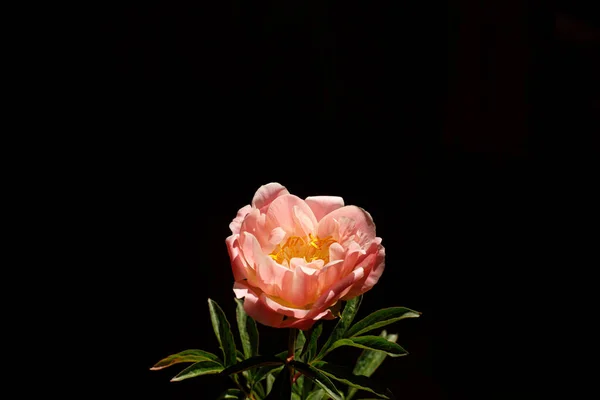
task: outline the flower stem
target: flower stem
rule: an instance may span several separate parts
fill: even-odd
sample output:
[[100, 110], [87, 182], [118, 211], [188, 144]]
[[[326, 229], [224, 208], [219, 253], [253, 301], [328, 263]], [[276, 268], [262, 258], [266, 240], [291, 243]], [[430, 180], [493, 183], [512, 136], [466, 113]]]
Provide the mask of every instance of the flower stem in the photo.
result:
[[297, 336], [297, 329], [293, 328], [290, 328], [288, 340], [288, 356], [286, 360], [288, 362], [294, 359], [296, 342]]

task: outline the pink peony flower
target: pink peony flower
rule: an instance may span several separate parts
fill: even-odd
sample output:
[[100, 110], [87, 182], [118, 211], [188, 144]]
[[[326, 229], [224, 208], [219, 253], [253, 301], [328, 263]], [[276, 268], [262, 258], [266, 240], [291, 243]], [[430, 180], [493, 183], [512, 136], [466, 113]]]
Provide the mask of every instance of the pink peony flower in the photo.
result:
[[335, 318], [330, 308], [341, 300], [348, 300], [369, 290], [376, 284], [384, 269], [385, 251], [381, 243], [382, 239], [376, 236], [374, 223], [369, 213], [357, 206], [345, 206], [342, 197], [326, 196], [308, 197], [304, 200], [289, 193], [286, 188], [278, 183], [270, 183], [260, 187], [255, 194], [251, 204], [240, 209], [230, 225], [232, 233], [226, 240], [235, 281], [234, 291], [237, 298], [244, 298], [244, 308], [248, 315], [264, 325], [280, 328], [291, 327], [307, 330], [318, 320]]

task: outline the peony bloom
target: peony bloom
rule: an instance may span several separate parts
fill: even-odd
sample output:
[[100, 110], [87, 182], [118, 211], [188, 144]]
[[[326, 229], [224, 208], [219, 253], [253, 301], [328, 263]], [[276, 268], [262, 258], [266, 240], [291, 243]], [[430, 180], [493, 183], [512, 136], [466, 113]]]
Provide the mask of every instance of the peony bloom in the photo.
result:
[[244, 298], [244, 308], [248, 315], [264, 325], [281, 328], [292, 327], [307, 330], [318, 320], [335, 318], [330, 308], [341, 300], [348, 300], [369, 290], [376, 284], [384, 269], [385, 253], [381, 238], [376, 237], [375, 226], [369, 213], [357, 206], [345, 206], [342, 197], [326, 196], [308, 197], [304, 200], [289, 193], [286, 188], [278, 183], [271, 183], [259, 187], [250, 204], [240, 209], [230, 225], [232, 233], [226, 240], [235, 281], [234, 291], [237, 298]]

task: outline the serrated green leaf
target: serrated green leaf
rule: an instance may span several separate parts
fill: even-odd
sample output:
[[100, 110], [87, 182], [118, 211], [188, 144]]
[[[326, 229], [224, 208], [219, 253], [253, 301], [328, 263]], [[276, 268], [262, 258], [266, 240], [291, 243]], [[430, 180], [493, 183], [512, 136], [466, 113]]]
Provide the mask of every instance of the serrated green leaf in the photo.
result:
[[379, 336], [361, 336], [359, 337], [353, 337], [339, 340], [332, 345], [330, 351], [342, 346], [349, 346], [372, 350], [384, 352], [391, 357], [395, 357], [407, 355], [409, 353], [396, 343], [391, 342], [384, 338]]
[[202, 350], [194, 349], [190, 349], [174, 354], [170, 355], [157, 362], [154, 366], [149, 369], [154, 370], [158, 370], [180, 363], [193, 363], [201, 361], [211, 361], [220, 362], [219, 358], [214, 354]]
[[[363, 375], [370, 378], [372, 375], [382, 363], [387, 356], [386, 353], [380, 351], [366, 350], [366, 349], [362, 351], [357, 360], [352, 374], [359, 375]], [[386, 330], [383, 330], [380, 335], [390, 341], [396, 343], [398, 336], [397, 334], [387, 334]], [[357, 389], [350, 387], [348, 391], [347, 400], [349, 400], [354, 396], [357, 391]]]
[[258, 355], [259, 341], [259, 335], [256, 322], [246, 314], [242, 300], [236, 298], [235, 300], [237, 304], [236, 315], [237, 324], [244, 355], [246, 359]]
[[382, 386], [370, 378], [360, 375], [354, 375], [351, 369], [341, 366], [322, 361], [319, 361], [312, 365], [329, 377], [351, 387], [370, 392], [382, 398], [388, 399], [393, 398], [390, 390]]
[[229, 388], [231, 389], [228, 389], [222, 393], [220, 395], [217, 399], [218, 400], [233, 399], [237, 399], [239, 400], [244, 399], [245, 396], [244, 396], [243, 392], [237, 389]]
[[282, 360], [274, 356], [255, 356], [228, 367], [222, 371], [221, 375], [228, 375], [232, 374], [239, 373], [246, 370], [263, 366], [267, 366], [274, 365], [276, 366], [284, 364]]
[[308, 362], [312, 361], [313, 357], [316, 355], [317, 351], [318, 340], [322, 332], [323, 327], [321, 323], [316, 323], [307, 333], [308, 337], [301, 351], [300, 356], [302, 361]]
[[303, 374], [308, 378], [312, 380], [326, 392], [332, 399], [337, 400], [343, 400], [344, 396], [331, 381], [327, 376], [320, 371], [313, 367], [308, 364], [293, 360], [288, 364]]
[[319, 353], [315, 358], [315, 360], [320, 360], [328, 353], [331, 346], [339, 339], [343, 338], [346, 332], [354, 319], [362, 301], [362, 294], [346, 302], [340, 319], [332, 331], [328, 339], [321, 349]]
[[208, 299], [210, 313], [212, 325], [224, 357], [224, 366], [228, 367], [236, 363], [236, 349], [233, 334], [232, 334], [230, 325], [222, 309], [216, 302], [211, 299]]
[[389, 308], [381, 309], [372, 313], [355, 324], [346, 332], [345, 337], [348, 338], [361, 335], [367, 332], [386, 326], [402, 319], [419, 317], [421, 313], [404, 307], [393, 307]]
[[290, 368], [284, 367], [277, 376], [273, 382], [272, 387], [265, 400], [275, 400], [290, 399], [292, 392], [290, 370]]
[[223, 371], [223, 366], [219, 363], [212, 361], [200, 361], [188, 367], [181, 371], [181, 372], [171, 379], [171, 382], [180, 381], [198, 376], [210, 374], [217, 374]]
[[322, 400], [325, 394], [325, 392], [323, 389], [319, 389], [316, 391], [314, 391], [309, 394], [306, 398], [306, 400]]

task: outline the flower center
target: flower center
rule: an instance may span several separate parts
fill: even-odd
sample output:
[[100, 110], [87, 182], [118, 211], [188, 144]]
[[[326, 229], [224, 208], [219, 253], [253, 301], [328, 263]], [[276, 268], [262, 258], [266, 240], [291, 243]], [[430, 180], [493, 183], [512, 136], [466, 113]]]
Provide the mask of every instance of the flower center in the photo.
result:
[[326, 265], [329, 261], [329, 248], [331, 244], [335, 243], [331, 236], [321, 239], [317, 236], [310, 234], [306, 237], [292, 236], [288, 238], [284, 244], [279, 244], [269, 256], [278, 263], [284, 265], [289, 265], [291, 258], [303, 258], [308, 262], [314, 261], [318, 259], [323, 260]]

